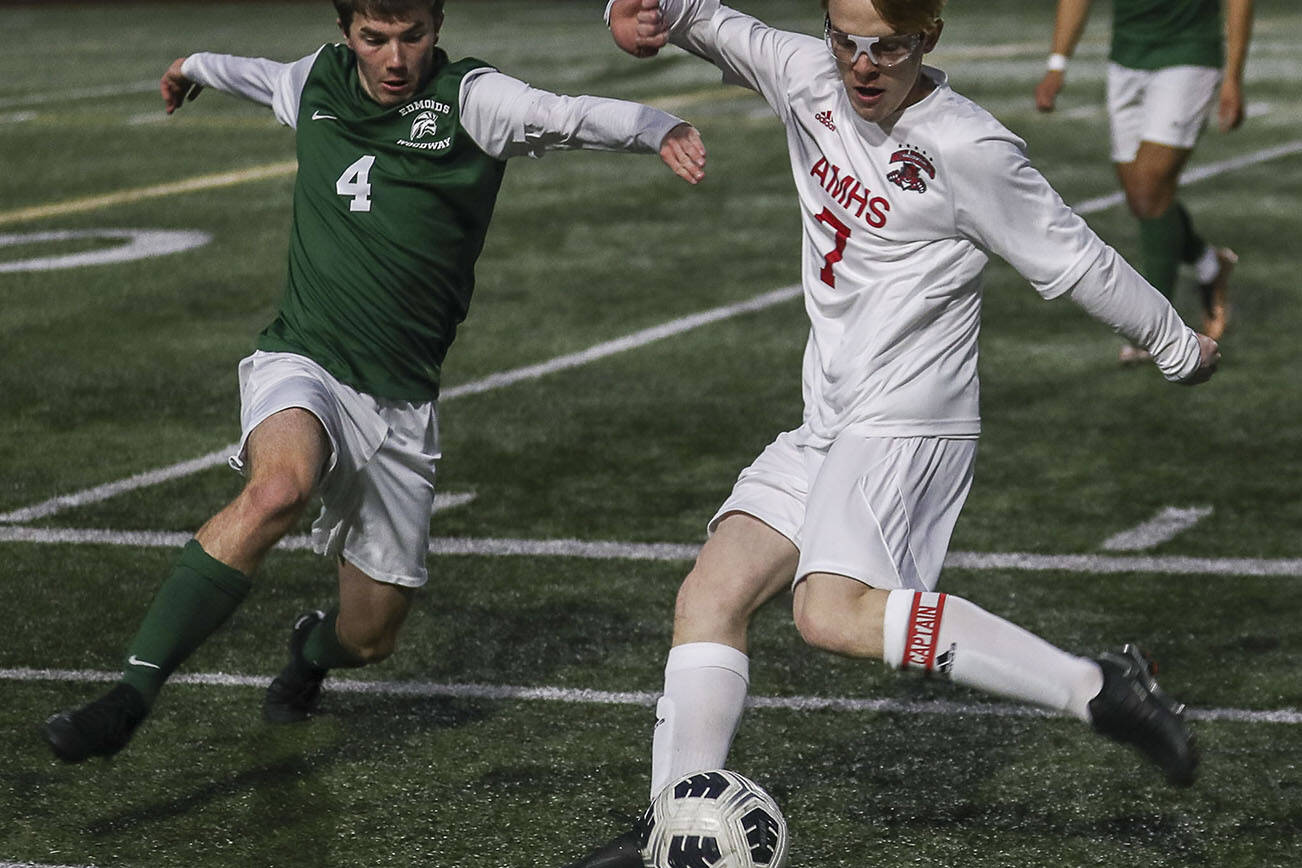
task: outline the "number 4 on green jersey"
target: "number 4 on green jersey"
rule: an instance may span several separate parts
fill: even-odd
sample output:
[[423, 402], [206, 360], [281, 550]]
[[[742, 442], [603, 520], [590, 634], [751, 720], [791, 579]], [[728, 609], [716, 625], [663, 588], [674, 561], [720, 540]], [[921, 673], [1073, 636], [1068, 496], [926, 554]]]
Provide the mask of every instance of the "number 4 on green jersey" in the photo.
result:
[[364, 155], [347, 167], [336, 182], [336, 193], [341, 196], [352, 197], [349, 206], [351, 212], [369, 212], [371, 207], [369, 173], [376, 159], [375, 155]]

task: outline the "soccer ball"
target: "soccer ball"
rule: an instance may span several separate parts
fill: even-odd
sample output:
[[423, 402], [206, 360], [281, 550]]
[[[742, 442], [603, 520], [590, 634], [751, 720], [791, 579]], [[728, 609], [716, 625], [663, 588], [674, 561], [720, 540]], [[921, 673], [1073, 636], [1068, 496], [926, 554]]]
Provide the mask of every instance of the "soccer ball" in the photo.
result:
[[720, 769], [689, 773], [662, 789], [641, 819], [642, 858], [648, 868], [780, 868], [786, 863], [788, 844], [787, 827], [777, 804], [758, 784], [735, 772]]

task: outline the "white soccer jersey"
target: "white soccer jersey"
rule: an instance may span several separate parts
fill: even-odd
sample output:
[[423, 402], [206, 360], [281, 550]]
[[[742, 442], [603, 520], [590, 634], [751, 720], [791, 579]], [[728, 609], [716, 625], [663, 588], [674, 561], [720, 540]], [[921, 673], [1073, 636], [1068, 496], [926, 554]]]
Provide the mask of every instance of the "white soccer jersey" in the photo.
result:
[[949, 89], [942, 71], [923, 67], [937, 87], [890, 126], [866, 122], [853, 111], [834, 60], [820, 38], [777, 30], [712, 0], [661, 0], [672, 42], [719, 65], [727, 80], [760, 92], [784, 124], [802, 216], [802, 285], [811, 326], [803, 362], [804, 421], [795, 435], [802, 444], [823, 447], [845, 431], [868, 436], [975, 436], [979, 431], [977, 359], [982, 273], [990, 250], [1010, 262], [1046, 300], [1068, 292], [1094, 315], [1151, 351], [1167, 379], [1182, 379], [1197, 369], [1198, 341], [1165, 300], [1107, 246], [1028, 163], [1022, 142], [979, 106]]

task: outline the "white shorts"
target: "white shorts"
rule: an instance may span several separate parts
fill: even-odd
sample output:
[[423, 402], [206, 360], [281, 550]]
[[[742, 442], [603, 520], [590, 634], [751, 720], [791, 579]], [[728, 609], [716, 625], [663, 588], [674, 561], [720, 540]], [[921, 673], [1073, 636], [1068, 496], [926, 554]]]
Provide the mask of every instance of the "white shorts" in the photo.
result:
[[1141, 142], [1145, 141], [1189, 150], [1195, 145], [1217, 100], [1221, 71], [1213, 67], [1191, 66], [1176, 66], [1155, 70], [1137, 70], [1109, 62], [1107, 76], [1107, 100], [1111, 134], [1112, 160], [1117, 163], [1128, 163], [1134, 160]]
[[800, 551], [795, 583], [814, 572], [844, 575], [876, 588], [930, 590], [936, 587], [955, 523], [971, 486], [977, 443], [976, 438], [910, 437], [903, 438], [840, 436], [827, 450], [797, 445], [789, 432], [781, 435], [739, 476], [731, 494], [709, 523], [711, 533], [726, 513], [743, 512], [761, 520], [791, 540]]
[[323, 507], [312, 528], [312, 546], [319, 555], [345, 559], [374, 580], [407, 587], [420, 587], [429, 579], [426, 567], [434, 492], [435, 462], [440, 457], [436, 403], [395, 401], [375, 398], [341, 383], [311, 359], [292, 353], [257, 351], [239, 364], [242, 437], [237, 455], [229, 459], [232, 467], [244, 473], [247, 439], [252, 431], [272, 414], [290, 408], [306, 409], [319, 419], [329, 438], [332, 453], [317, 485]]

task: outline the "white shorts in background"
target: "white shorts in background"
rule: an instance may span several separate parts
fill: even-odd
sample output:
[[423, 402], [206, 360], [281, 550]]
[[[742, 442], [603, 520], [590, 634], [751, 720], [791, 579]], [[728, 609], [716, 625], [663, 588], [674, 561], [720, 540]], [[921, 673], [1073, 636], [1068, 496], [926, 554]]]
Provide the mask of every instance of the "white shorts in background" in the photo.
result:
[[306, 409], [319, 419], [329, 437], [332, 453], [317, 485], [323, 508], [312, 528], [313, 549], [330, 558], [342, 557], [374, 580], [409, 587], [420, 587], [429, 579], [426, 567], [434, 493], [435, 461], [440, 457], [436, 403], [380, 400], [341, 383], [309, 358], [291, 353], [256, 351], [239, 365], [242, 435], [238, 453], [230, 461], [232, 467], [244, 473], [247, 438], [258, 425], [274, 413], [291, 408]]
[[952, 532], [971, 485], [977, 442], [976, 438], [909, 437], [905, 438], [840, 436], [827, 450], [797, 445], [789, 433], [783, 433], [740, 475], [731, 494], [708, 525], [711, 534], [726, 513], [740, 512], [755, 516], [791, 540], [800, 551], [795, 582], [814, 572], [841, 574], [877, 588], [931, 590], [936, 587]]
[[1221, 71], [1213, 67], [1191, 66], [1176, 66], [1155, 70], [1137, 70], [1109, 62], [1107, 74], [1107, 100], [1111, 134], [1112, 160], [1117, 163], [1128, 163], [1134, 160], [1142, 140], [1183, 149], [1191, 149], [1199, 138], [1218, 96]]

